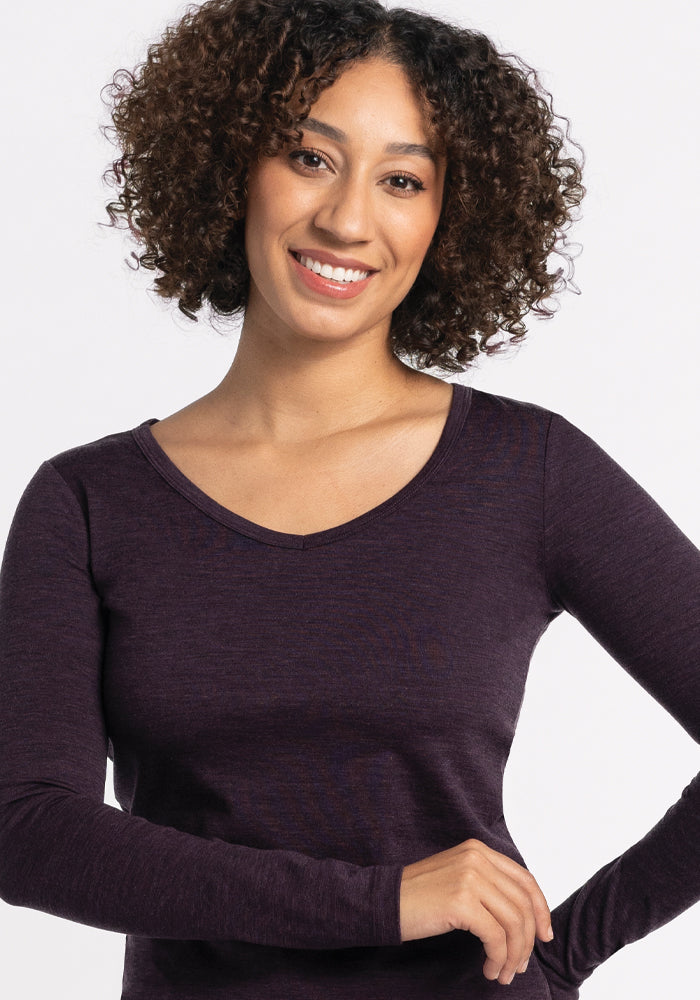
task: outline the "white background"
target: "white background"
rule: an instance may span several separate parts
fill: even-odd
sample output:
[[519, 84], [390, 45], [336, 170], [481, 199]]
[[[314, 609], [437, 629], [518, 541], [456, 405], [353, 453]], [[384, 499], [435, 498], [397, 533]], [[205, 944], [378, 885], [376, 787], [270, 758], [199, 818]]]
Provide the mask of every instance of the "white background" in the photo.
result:
[[[687, 2], [550, 4], [525, 0], [471, 0], [465, 15], [458, 0], [436, 0], [420, 8], [484, 31], [502, 51], [515, 51], [536, 68], [587, 155], [583, 217], [570, 234], [585, 247], [575, 266], [581, 294], [564, 293], [554, 319], [529, 323], [530, 340], [507, 358], [484, 360], [474, 374], [446, 378], [555, 409], [590, 434], [650, 492], [695, 543], [700, 544], [697, 276], [696, 244], [698, 223], [697, 16]], [[123, 0], [118, 4], [14, 4], [3, 20], [3, 323], [0, 347], [0, 424], [2, 428], [3, 478], [0, 496], [0, 544], [4, 539], [20, 493], [42, 460], [68, 448], [173, 412], [217, 385], [235, 355], [237, 328], [222, 338], [205, 323], [193, 324], [147, 291], [154, 274], [130, 272], [123, 261], [133, 247], [120, 232], [99, 227], [110, 192], [99, 179], [116, 152], [97, 131], [107, 117], [98, 92], [119, 66], [135, 66], [163, 28], [185, 10], [171, 0]], [[505, 813], [511, 832], [552, 907], [654, 825], [690, 781], [700, 761], [696, 743], [566, 614], [547, 631], [536, 652], [505, 782]], [[12, 998], [119, 998], [124, 937], [0, 902], [0, 994]], [[700, 911], [696, 906], [668, 925], [610, 958], [581, 988], [584, 1000], [658, 1000], [692, 993]], [[105, 801], [114, 802], [109, 771]]]

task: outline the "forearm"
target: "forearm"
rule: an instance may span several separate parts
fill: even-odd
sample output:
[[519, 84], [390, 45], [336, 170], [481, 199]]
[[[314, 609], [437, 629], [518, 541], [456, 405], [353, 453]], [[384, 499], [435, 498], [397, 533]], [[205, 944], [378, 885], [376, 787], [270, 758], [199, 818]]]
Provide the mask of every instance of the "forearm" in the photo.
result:
[[294, 851], [262, 850], [200, 837], [169, 827], [164, 827], [74, 793], [56, 790], [39, 792], [3, 806], [0, 840], [0, 896], [10, 904], [30, 907], [85, 924], [117, 932], [160, 938], [199, 939], [230, 939], [295, 948], [333, 948], [400, 943], [397, 906], [401, 865], [363, 867], [332, 859], [318, 860]]

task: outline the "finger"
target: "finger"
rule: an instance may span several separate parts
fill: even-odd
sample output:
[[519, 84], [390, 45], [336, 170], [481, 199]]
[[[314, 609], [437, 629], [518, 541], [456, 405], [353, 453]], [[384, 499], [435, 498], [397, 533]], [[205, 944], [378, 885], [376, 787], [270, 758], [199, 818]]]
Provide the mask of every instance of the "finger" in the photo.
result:
[[505, 971], [509, 980], [521, 965], [528, 960], [534, 946], [536, 931], [536, 923], [532, 897], [520, 883], [492, 863], [485, 853], [475, 851], [470, 853], [467, 868], [464, 873], [464, 890], [468, 907], [470, 901], [477, 900], [490, 912], [503, 927], [506, 933], [508, 956]]
[[484, 977], [492, 981], [497, 979], [507, 959], [507, 947], [506, 934], [502, 926], [486, 908], [480, 907], [476, 912], [470, 924], [467, 929], [481, 940], [487, 957], [483, 967]]
[[[518, 971], [523, 964], [528, 962], [534, 946], [537, 931], [535, 915], [531, 896], [520, 884], [494, 867], [493, 869], [492, 882], [495, 888], [502, 893], [503, 897], [509, 900], [519, 918], [521, 931], [522, 948], [519, 954], [513, 951], [513, 967], [508, 962], [508, 971], [512, 973]], [[510, 941], [509, 941], [509, 958], [511, 954]], [[513, 949], [515, 949], [515, 938], [513, 938]]]
[[536, 926], [536, 934], [542, 940], [551, 941], [551, 913], [544, 894], [532, 873], [512, 859], [482, 843], [477, 841], [479, 848], [483, 849], [483, 853], [494, 866], [511, 877], [528, 892], [531, 897]]
[[514, 900], [510, 894], [513, 888], [512, 883], [505, 893], [497, 885], [492, 885], [485, 889], [482, 896], [482, 905], [494, 918], [503, 930], [506, 938], [506, 957], [498, 974], [499, 981], [503, 984], [510, 983], [523, 963], [529, 960], [534, 942], [534, 921], [530, 909], [529, 897], [523, 893], [524, 904]]
[[[489, 960], [484, 968], [485, 977], [498, 980], [504, 984], [512, 980], [518, 967], [529, 957], [534, 939], [532, 932], [527, 932], [528, 923], [522, 907], [523, 899], [526, 911], [530, 906], [529, 897], [504, 875], [496, 870], [482, 857], [477, 861], [471, 860], [469, 870], [463, 873], [463, 881], [456, 899], [456, 909], [450, 921], [453, 928], [466, 930], [475, 934], [482, 940]], [[521, 893], [521, 903], [515, 902], [487, 877], [483, 876], [476, 865], [487, 867], [489, 874], [494, 873], [498, 879], [508, 882], [508, 893]]]

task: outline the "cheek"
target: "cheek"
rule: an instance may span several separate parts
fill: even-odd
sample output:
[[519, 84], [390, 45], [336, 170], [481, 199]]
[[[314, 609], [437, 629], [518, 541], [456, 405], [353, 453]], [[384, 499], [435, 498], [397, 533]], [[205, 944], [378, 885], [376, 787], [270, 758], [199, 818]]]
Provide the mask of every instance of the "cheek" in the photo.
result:
[[245, 231], [246, 248], [256, 245], [260, 247], [271, 247], [277, 244], [298, 221], [308, 209], [301, 192], [290, 183], [289, 172], [279, 167], [274, 161], [270, 161], [249, 178]]
[[414, 214], [396, 234], [395, 244], [399, 249], [402, 258], [405, 262], [414, 261], [414, 270], [418, 270], [429, 247], [437, 226], [439, 216], [430, 210], [423, 214]]
[[247, 182], [247, 219], [250, 219], [251, 227], [261, 225], [266, 226], [270, 217], [274, 215], [276, 203], [279, 199], [282, 186], [276, 176], [280, 172], [274, 160], [267, 158], [260, 162], [250, 171]]
[[278, 226], [274, 213], [274, 207], [263, 198], [249, 197], [248, 207], [246, 215], [244, 234], [245, 251], [250, 270], [261, 280], [267, 269], [267, 264], [271, 257], [271, 252], [278, 230]]

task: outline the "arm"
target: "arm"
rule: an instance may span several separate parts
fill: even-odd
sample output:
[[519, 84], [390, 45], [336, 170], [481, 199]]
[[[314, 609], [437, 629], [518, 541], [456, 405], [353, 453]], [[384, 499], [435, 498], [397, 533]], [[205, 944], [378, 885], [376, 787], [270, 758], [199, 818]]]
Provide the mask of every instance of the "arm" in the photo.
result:
[[[548, 582], [554, 603], [576, 617], [622, 667], [665, 707], [694, 739], [700, 741], [700, 552], [655, 502], [601, 447], [556, 413], [550, 423], [545, 478], [545, 551]], [[700, 899], [700, 775], [689, 784], [678, 800], [642, 839], [602, 868], [552, 912], [554, 941], [534, 944], [539, 959], [549, 968], [552, 983], [570, 997], [571, 984], [578, 986], [609, 956], [674, 918]]]
[[361, 867], [331, 858], [317, 859], [289, 850], [262, 850], [196, 836], [131, 815], [104, 803], [108, 735], [101, 703], [101, 660], [106, 634], [104, 613], [90, 573], [89, 532], [80, 502], [50, 462], [43, 463], [23, 492], [10, 529], [0, 575], [0, 897], [10, 904], [28, 907], [115, 932], [174, 939], [230, 939], [295, 948], [329, 948], [400, 943], [398, 903], [401, 864]]

